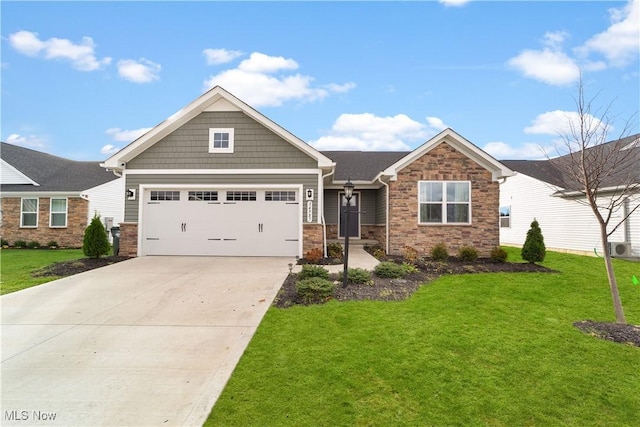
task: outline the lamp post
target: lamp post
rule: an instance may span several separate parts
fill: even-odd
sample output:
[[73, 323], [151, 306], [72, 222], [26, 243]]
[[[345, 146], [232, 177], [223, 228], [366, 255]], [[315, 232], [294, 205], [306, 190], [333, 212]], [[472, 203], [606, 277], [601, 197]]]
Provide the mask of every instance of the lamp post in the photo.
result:
[[343, 280], [343, 287], [346, 287], [348, 282], [348, 267], [349, 245], [349, 235], [350, 205], [350, 201], [353, 195], [354, 186], [349, 177], [347, 181], [344, 185], [344, 196], [346, 200], [345, 225], [344, 223], [345, 241], [344, 263]]

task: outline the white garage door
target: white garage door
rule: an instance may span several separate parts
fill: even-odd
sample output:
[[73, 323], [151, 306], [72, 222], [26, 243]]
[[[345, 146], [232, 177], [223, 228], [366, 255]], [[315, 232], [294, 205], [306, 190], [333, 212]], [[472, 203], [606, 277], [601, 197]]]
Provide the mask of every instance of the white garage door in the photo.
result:
[[283, 189], [173, 189], [145, 190], [143, 197], [142, 253], [146, 255], [200, 255], [223, 256], [298, 256], [300, 233], [300, 224], [299, 195], [297, 190]]

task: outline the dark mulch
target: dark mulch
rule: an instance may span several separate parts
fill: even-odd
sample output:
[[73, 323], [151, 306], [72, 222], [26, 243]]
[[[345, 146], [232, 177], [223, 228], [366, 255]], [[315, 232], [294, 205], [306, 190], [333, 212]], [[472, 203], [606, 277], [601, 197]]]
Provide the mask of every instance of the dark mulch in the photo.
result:
[[582, 321], [576, 322], [573, 325], [584, 333], [595, 336], [599, 338], [616, 342], [640, 347], [640, 326], [613, 323], [597, 322], [590, 320], [586, 320]]
[[119, 256], [106, 256], [108, 257], [94, 258], [84, 258], [70, 261], [58, 262], [51, 265], [35, 271], [31, 274], [36, 277], [51, 276], [56, 276], [63, 277], [72, 275], [109, 265], [129, 259], [131, 257]]

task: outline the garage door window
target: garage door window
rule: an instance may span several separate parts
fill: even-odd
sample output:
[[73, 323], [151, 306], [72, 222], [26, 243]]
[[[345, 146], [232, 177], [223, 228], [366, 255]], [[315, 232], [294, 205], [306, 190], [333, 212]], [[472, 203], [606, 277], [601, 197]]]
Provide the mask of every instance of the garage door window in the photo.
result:
[[265, 191], [265, 201], [296, 201], [295, 195], [295, 191]]
[[226, 201], [256, 201], [256, 191], [228, 191], [226, 195]]
[[150, 198], [151, 201], [180, 201], [180, 191], [151, 191]]
[[189, 191], [188, 196], [188, 201], [218, 201], [218, 191]]

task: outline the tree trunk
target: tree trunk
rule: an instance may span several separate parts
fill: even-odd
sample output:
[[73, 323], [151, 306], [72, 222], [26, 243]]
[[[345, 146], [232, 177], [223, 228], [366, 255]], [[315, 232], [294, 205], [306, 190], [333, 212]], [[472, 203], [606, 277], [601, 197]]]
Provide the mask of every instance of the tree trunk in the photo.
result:
[[604, 258], [614, 309], [616, 318], [616, 323], [621, 324], [627, 324], [625, 317], [619, 293], [617, 285], [617, 281], [614, 272], [608, 242], [608, 237], [606, 231], [601, 225], [601, 234], [604, 252]]

